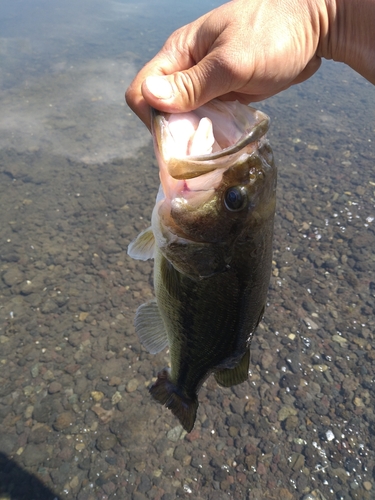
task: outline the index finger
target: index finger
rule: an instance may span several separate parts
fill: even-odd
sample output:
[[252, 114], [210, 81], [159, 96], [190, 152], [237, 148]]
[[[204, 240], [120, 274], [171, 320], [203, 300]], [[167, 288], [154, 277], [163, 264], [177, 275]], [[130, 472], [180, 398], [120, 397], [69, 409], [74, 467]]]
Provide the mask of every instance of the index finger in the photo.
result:
[[162, 76], [169, 75], [182, 70], [190, 68], [194, 63], [188, 52], [186, 44], [180, 44], [178, 40], [178, 32], [173, 33], [174, 40], [173, 44], [169, 38], [166, 43], [159, 53], [141, 69], [127, 89], [125, 94], [125, 98], [128, 105], [132, 110], [146, 125], [150, 130], [150, 107], [142, 91], [142, 85], [146, 78], [153, 76]]

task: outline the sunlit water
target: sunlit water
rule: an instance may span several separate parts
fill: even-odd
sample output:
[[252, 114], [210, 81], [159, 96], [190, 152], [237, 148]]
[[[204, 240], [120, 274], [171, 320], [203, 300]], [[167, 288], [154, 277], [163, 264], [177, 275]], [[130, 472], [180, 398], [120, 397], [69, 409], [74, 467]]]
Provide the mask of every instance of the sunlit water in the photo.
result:
[[152, 357], [140, 346], [133, 328], [135, 308], [152, 297], [151, 264], [132, 261], [126, 254], [127, 245], [149, 222], [158, 184], [157, 171], [148, 132], [124, 104], [123, 93], [138, 69], [158, 50], [170, 32], [219, 4], [206, 1], [180, 4], [176, 2], [23, 1], [1, 2], [0, 16], [0, 499], [161, 499], [188, 498], [209, 499], [372, 499], [375, 494], [375, 417], [374, 413], [375, 327], [375, 216], [374, 87], [346, 67], [327, 62], [311, 80], [259, 105], [272, 119], [269, 137], [279, 166], [278, 206], [275, 233], [273, 274], [265, 317], [253, 342], [249, 382], [232, 389], [221, 389], [210, 377], [199, 394], [200, 405], [195, 430], [186, 436], [170, 412], [151, 400], [147, 389], [153, 378], [168, 362], [167, 352]]

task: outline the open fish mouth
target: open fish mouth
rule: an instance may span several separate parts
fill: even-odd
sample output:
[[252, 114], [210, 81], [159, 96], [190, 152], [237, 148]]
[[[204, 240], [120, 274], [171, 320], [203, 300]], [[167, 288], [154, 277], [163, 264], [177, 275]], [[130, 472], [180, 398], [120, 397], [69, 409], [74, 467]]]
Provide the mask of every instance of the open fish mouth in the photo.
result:
[[255, 151], [258, 145], [258, 141], [264, 137], [269, 127], [269, 118], [263, 112], [236, 102], [224, 102], [214, 100], [193, 111], [185, 113], [173, 114], [164, 113], [153, 109], [151, 122], [156, 152], [161, 170], [161, 178], [163, 184], [163, 168], [174, 179], [178, 180], [194, 178], [217, 169], [226, 169], [244, 153], [248, 155]]

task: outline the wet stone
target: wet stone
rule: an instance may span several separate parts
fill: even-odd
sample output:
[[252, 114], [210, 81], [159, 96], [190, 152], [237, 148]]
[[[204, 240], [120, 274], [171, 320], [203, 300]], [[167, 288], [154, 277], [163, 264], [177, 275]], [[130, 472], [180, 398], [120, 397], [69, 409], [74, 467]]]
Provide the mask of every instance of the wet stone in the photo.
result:
[[129, 393], [133, 392], [137, 389], [138, 385], [138, 380], [136, 378], [132, 378], [126, 385], [126, 391]]
[[151, 481], [148, 475], [144, 473], [142, 474], [141, 475], [141, 479], [140, 483], [138, 487], [138, 491], [145, 493], [149, 491], [151, 489], [152, 485]]
[[297, 413], [298, 413], [296, 408], [286, 405], [282, 407], [281, 408], [278, 412], [278, 421], [283, 421], [287, 419], [288, 417], [297, 415]]
[[110, 379], [114, 376], [118, 376], [122, 373], [123, 365], [123, 361], [120, 359], [113, 358], [109, 360], [104, 362], [101, 368], [100, 372], [103, 379]]
[[25, 449], [21, 456], [23, 463], [27, 467], [32, 467], [42, 463], [49, 457], [48, 453], [44, 445], [28, 444]]
[[42, 427], [38, 427], [38, 428], [34, 430], [29, 434], [28, 441], [30, 443], [38, 444], [45, 443], [47, 439], [49, 431], [48, 427], [43, 425]]
[[44, 399], [38, 404], [34, 405], [33, 418], [37, 421], [43, 423], [47, 423], [50, 419], [54, 412], [54, 406], [53, 402], [46, 399]]
[[54, 394], [60, 392], [62, 388], [62, 385], [58, 382], [54, 381], [56, 382], [53, 382], [49, 385], [48, 390], [49, 394]]
[[168, 431], [167, 436], [168, 439], [173, 442], [177, 442], [180, 438], [183, 432], [183, 429], [181, 425], [178, 425]]
[[7, 270], [3, 275], [2, 278], [5, 284], [10, 287], [19, 284], [23, 281], [24, 281], [24, 275], [19, 269], [15, 268]]
[[30, 293], [34, 293], [36, 291], [36, 287], [31, 281], [27, 280], [23, 282], [20, 288], [20, 290], [21, 294], [26, 296], [32, 294]]
[[293, 373], [297, 374], [301, 371], [301, 366], [299, 352], [296, 351], [287, 355], [285, 358], [285, 360]]
[[86, 375], [89, 380], [94, 380], [94, 379], [99, 377], [99, 371], [95, 368], [91, 368], [87, 373], [87, 375]]
[[238, 429], [234, 426], [230, 426], [228, 432], [228, 434], [232, 437], [234, 437], [238, 435]]
[[267, 370], [273, 363], [273, 357], [270, 351], [267, 351], [262, 355], [261, 360], [261, 368]]
[[285, 421], [284, 422], [284, 427], [286, 431], [290, 431], [296, 429], [299, 423], [299, 419], [297, 415], [293, 415], [288, 417], [287, 417]]
[[57, 417], [53, 425], [54, 429], [58, 431], [60, 431], [68, 428], [75, 423], [75, 418], [76, 420], [75, 414], [69, 411], [68, 412], [64, 412], [57, 416]]
[[291, 468], [295, 471], [298, 471], [302, 469], [304, 465], [305, 459], [303, 455], [299, 453], [293, 453], [290, 460], [290, 464]]
[[17, 443], [17, 436], [12, 434], [2, 434], [1, 432], [0, 437], [0, 452], [1, 452], [9, 456], [12, 452]]
[[174, 458], [178, 461], [182, 461], [186, 454], [185, 446], [181, 445], [178, 445], [175, 449], [173, 455]]
[[53, 300], [49, 299], [47, 299], [45, 303], [42, 305], [40, 309], [43, 314], [49, 314], [57, 311], [58, 310], [58, 306], [57, 305]]
[[97, 440], [96, 445], [100, 452], [101, 451], [105, 451], [109, 450], [114, 447], [117, 443], [117, 439], [115, 435], [111, 433], [103, 433]]
[[295, 389], [299, 386], [301, 378], [300, 374], [295, 374], [287, 373], [281, 378], [280, 382], [280, 386], [283, 388]]

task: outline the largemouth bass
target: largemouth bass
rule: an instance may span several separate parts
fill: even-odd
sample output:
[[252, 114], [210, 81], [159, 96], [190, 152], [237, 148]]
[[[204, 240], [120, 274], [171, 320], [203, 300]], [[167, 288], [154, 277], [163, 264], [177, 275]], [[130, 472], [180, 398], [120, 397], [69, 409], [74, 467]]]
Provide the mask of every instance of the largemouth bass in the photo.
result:
[[152, 215], [151, 227], [142, 232], [129, 246], [128, 252], [131, 257], [144, 260], [154, 258], [154, 285], [156, 299], [140, 306], [135, 316], [135, 328], [141, 342], [149, 352], [156, 353], [169, 346], [171, 368], [162, 370], [149, 390], [154, 399], [168, 407], [189, 433], [193, 429], [198, 406], [198, 391], [211, 372], [220, 386], [228, 387], [245, 381], [248, 377], [251, 339], [263, 315], [271, 271], [273, 227], [276, 198], [276, 170], [271, 149], [265, 136], [269, 126], [269, 119], [264, 113], [236, 102], [223, 102], [215, 100], [190, 113], [168, 114], [152, 110], [152, 130], [161, 183]]

